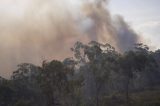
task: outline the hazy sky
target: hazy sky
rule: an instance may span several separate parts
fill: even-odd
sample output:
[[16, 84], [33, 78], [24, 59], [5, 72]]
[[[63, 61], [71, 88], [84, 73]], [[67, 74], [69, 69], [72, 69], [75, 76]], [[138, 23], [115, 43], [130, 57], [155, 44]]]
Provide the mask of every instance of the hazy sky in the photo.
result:
[[[119, 44], [123, 44], [123, 48], [127, 48], [126, 43], [130, 44], [137, 40], [136, 35], [141, 36], [143, 42], [149, 45], [154, 49], [160, 48], [160, 11], [160, 0], [109, 0], [108, 7], [106, 3], [101, 3], [105, 5], [98, 5], [97, 0], [0, 0], [0, 76], [9, 77], [16, 68], [17, 64], [25, 62], [30, 62], [35, 64], [39, 64], [45, 59], [49, 60], [54, 59], [60, 59], [62, 60], [66, 57], [70, 56], [71, 52], [70, 49], [76, 41], [80, 41], [87, 42], [91, 40], [103, 41], [110, 43], [115, 46]], [[111, 17], [113, 17], [118, 14], [124, 17], [119, 19], [119, 25], [122, 31], [117, 29], [113, 24], [114, 23]], [[130, 30], [126, 22], [127, 20], [128, 24], [138, 33], [137, 35], [132, 29]], [[106, 0], [104, 0], [98, 0], [102, 2]], [[105, 6], [110, 9], [108, 11]]]
[[109, 6], [112, 14], [118, 14], [122, 15], [129, 24], [139, 33], [140, 33], [147, 42], [150, 45], [155, 47], [153, 48], [160, 48], [160, 0], [110, 0]]

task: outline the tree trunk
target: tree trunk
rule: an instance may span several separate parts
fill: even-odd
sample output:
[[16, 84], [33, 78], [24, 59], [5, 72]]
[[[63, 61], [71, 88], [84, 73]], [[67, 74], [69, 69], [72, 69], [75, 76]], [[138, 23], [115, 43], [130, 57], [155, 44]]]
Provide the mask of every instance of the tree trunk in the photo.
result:
[[128, 77], [126, 85], [126, 105], [129, 106], [130, 106], [130, 100], [129, 93], [129, 89], [130, 79]]
[[101, 83], [99, 86], [96, 82], [96, 106], [97, 106], [101, 105], [99, 103], [99, 96], [101, 87]]

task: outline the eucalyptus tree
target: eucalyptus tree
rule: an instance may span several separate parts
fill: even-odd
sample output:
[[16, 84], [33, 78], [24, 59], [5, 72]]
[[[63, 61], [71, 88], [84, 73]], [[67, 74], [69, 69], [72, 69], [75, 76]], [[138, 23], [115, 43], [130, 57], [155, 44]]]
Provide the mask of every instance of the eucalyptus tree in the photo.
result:
[[21, 63], [20, 65], [19, 63], [17, 70], [12, 73], [14, 74], [12, 74], [10, 82], [15, 94], [13, 98], [16, 100], [16, 105], [23, 104], [23, 103], [30, 104], [32, 104], [28, 106], [44, 106], [44, 97], [42, 93], [42, 91], [39, 85], [38, 78], [41, 72], [41, 67], [35, 65], [30, 63]]
[[[108, 44], [109, 43], [103, 44], [99, 43], [95, 41], [91, 41], [91, 42], [87, 44], [87, 45], [80, 42], [77, 42], [71, 50], [75, 53], [74, 54], [75, 60], [79, 63], [80, 69], [80, 71], [83, 71], [84, 80], [85, 84], [84, 88], [86, 88], [85, 90], [87, 93], [86, 93], [89, 100], [94, 101], [94, 105], [96, 106], [100, 106], [101, 105], [100, 102], [102, 100], [104, 93], [105, 89], [104, 89], [106, 85], [109, 78], [110, 72], [111, 71], [115, 70], [114, 69], [115, 64], [119, 55], [115, 50], [115, 48]], [[91, 93], [89, 95], [88, 91], [89, 92]]]
[[132, 82], [133, 80], [136, 76], [137, 71], [138, 72], [142, 72], [145, 73], [147, 67], [151, 69], [148, 69], [151, 71], [156, 65], [156, 63], [152, 55], [151, 54], [150, 50], [149, 52], [149, 47], [145, 45], [141, 44], [137, 44], [136, 43], [135, 48], [136, 49], [128, 51], [123, 54], [119, 59], [120, 66], [122, 70], [121, 69], [121, 73], [125, 76], [125, 85], [126, 97], [126, 101], [127, 105], [130, 105], [129, 94], [131, 80]]
[[40, 80], [41, 87], [47, 99], [47, 106], [53, 106], [62, 105], [60, 101], [62, 100], [63, 94], [62, 92], [64, 92], [67, 84], [67, 78], [65, 72], [66, 74], [63, 64], [61, 62], [54, 60], [50, 62], [46, 62], [44, 61], [42, 65], [42, 71], [40, 77], [41, 82]]

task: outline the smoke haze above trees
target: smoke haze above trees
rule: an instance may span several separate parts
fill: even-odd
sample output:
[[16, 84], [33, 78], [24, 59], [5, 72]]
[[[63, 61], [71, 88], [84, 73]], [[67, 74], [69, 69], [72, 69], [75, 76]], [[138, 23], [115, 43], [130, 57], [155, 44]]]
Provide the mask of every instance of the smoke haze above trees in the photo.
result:
[[[112, 19], [110, 12], [107, 8], [108, 0], [97, 0], [99, 1], [93, 0], [75, 0], [74, 2], [70, 0], [44, 0], [46, 1], [40, 0], [33, 0], [35, 1], [30, 0], [25, 4], [24, 0], [17, 0], [15, 3], [11, 0], [7, 1], [2, 1], [6, 6], [10, 4], [12, 5], [8, 11], [0, 14], [2, 17], [0, 28], [1, 28], [0, 35], [0, 41], [1, 43], [0, 48], [1, 52], [0, 56], [1, 60], [0, 63], [1, 69], [0, 74], [8, 77], [11, 73], [11, 69], [15, 68], [18, 63], [27, 62], [38, 64], [44, 59], [48, 59], [50, 60], [54, 58], [62, 60], [65, 57], [72, 55], [69, 48], [77, 41], [81, 41], [85, 43], [93, 40], [104, 43], [109, 43], [114, 46], [117, 50], [122, 52], [132, 48], [133, 44], [137, 43], [139, 40], [139, 36], [131, 28], [125, 21], [122, 16], [114, 16], [117, 18]], [[21, 9], [24, 5], [24, 7], [21, 11]], [[15, 11], [20, 10], [17, 12]]]

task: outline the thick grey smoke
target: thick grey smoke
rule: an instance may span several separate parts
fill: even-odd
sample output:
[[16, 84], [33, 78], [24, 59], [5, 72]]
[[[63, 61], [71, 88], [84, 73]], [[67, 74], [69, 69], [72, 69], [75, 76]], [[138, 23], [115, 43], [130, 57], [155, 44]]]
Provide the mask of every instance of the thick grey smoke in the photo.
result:
[[85, 5], [85, 9], [84, 12], [86, 13], [86, 17], [92, 20], [92, 26], [87, 30], [87, 34], [89, 35], [92, 40], [96, 40], [102, 42], [107, 42], [113, 45], [114, 46], [121, 52], [128, 50], [133, 47], [134, 44], [138, 42], [139, 38], [139, 37], [135, 31], [127, 24], [123, 18], [124, 17], [119, 16], [115, 16], [115, 19], [112, 19], [110, 13], [106, 7], [107, 0], [97, 0], [99, 1], [90, 2], [89, 1], [87, 5]]
[[[0, 57], [0, 75], [7, 77], [9, 76], [17, 64], [24, 62], [30, 62], [36, 64], [40, 64], [42, 60], [47, 59], [49, 60], [54, 59], [59, 59], [61, 60], [71, 55], [70, 49], [76, 41], [81, 41], [86, 43], [92, 40], [95, 40], [101, 42], [107, 42], [111, 44], [121, 51], [127, 50], [129, 47], [133, 46], [133, 44], [137, 42], [138, 38], [137, 34], [129, 27], [122, 17], [119, 17], [115, 20], [112, 19], [110, 13], [107, 8], [107, 0], [44, 0], [28, 0], [28, 4], [26, 5], [24, 10], [16, 16], [12, 16], [12, 14], [1, 13], [0, 9], [0, 15], [2, 18], [0, 21], [0, 52], [1, 50]], [[16, 6], [19, 2], [25, 2], [25, 0], [18, 0], [14, 3], [11, 4]], [[13, 0], [9, 0], [10, 3], [15, 1]]]
[[116, 34], [116, 44], [120, 52], [123, 52], [134, 48], [132, 47], [136, 44], [134, 43], [139, 43], [137, 42], [141, 39], [140, 38], [134, 30], [127, 24], [123, 18], [124, 17], [118, 16], [117, 15], [115, 22], [114, 20], [115, 25], [114, 25], [116, 32], [115, 30]]

